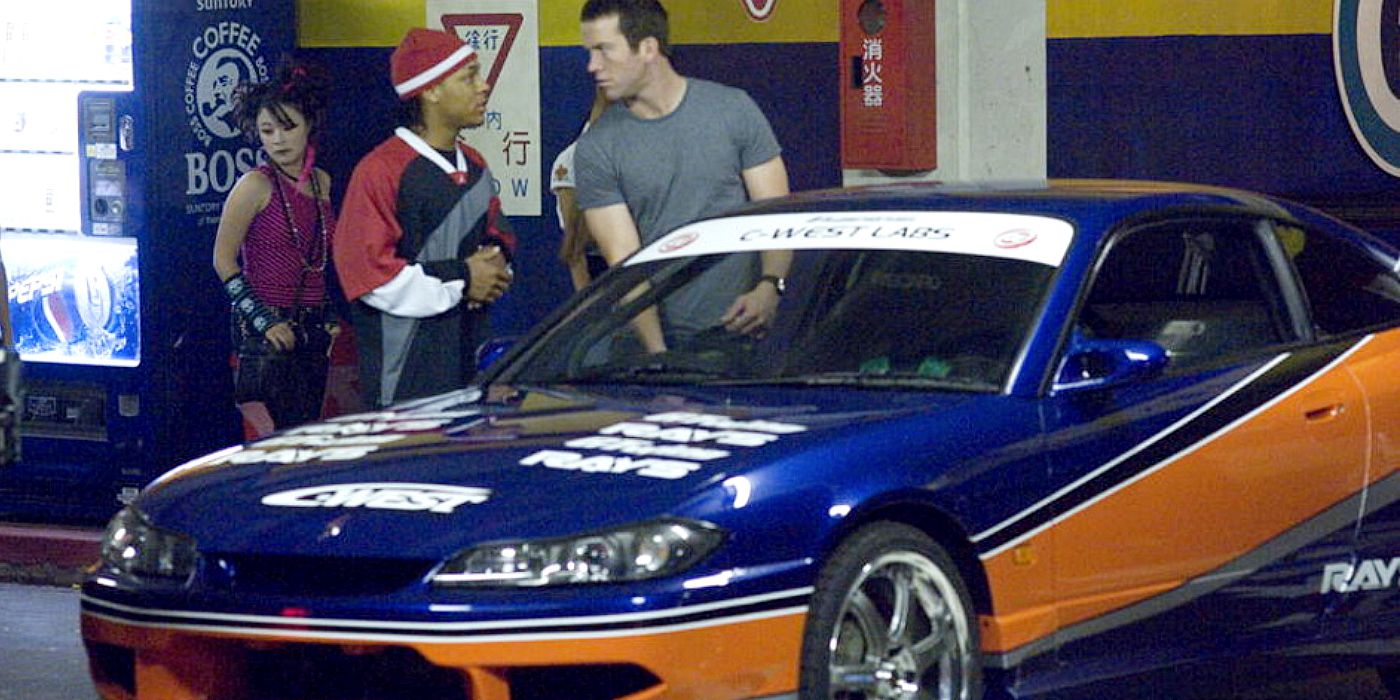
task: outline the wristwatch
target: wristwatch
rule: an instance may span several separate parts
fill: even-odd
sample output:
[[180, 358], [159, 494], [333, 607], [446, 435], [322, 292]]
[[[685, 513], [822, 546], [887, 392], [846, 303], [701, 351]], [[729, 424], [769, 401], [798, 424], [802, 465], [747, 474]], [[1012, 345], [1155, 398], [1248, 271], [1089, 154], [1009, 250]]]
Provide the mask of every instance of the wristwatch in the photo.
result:
[[784, 277], [768, 274], [761, 276], [755, 286], [766, 281], [772, 283], [778, 295], [781, 296], [785, 294], [786, 290], [786, 282]]

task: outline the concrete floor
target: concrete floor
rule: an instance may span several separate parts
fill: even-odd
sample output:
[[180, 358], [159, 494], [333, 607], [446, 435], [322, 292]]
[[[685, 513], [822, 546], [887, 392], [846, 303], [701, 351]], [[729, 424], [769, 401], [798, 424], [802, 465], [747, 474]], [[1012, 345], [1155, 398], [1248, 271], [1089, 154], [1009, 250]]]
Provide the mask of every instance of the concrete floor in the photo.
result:
[[86, 670], [86, 663], [79, 636], [78, 613], [78, 592], [71, 588], [0, 583], [0, 700], [95, 700], [97, 696]]

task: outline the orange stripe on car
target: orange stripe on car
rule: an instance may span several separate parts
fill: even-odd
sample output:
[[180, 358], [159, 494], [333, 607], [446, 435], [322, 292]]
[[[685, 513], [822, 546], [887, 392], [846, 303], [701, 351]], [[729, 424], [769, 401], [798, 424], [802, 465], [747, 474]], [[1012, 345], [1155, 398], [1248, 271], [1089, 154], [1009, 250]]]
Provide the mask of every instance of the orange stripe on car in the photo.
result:
[[[1137, 480], [1123, 485], [1094, 503], [984, 561], [996, 615], [982, 617], [982, 649], [990, 653], [1006, 653], [1049, 636], [1060, 629], [1158, 596], [1202, 575], [1228, 572], [1229, 563], [1362, 491], [1363, 487], [1393, 473], [1400, 460], [1400, 444], [1366, 440], [1374, 425], [1400, 426], [1400, 374], [1393, 371], [1394, 358], [1400, 353], [1400, 330], [1373, 337], [1345, 360], [1267, 408], [1248, 417], [1209, 440], [1183, 451]], [[1024, 566], [1026, 550], [1036, 551], [1044, 566]], [[1048, 572], [1054, 572], [1053, 586], [1047, 586]]]

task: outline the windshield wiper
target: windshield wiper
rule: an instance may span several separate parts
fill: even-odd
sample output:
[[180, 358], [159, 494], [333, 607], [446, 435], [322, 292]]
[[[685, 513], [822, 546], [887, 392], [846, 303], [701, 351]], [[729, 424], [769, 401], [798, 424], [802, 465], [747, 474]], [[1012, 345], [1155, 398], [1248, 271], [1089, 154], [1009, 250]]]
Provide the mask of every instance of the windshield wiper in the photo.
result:
[[845, 386], [891, 388], [935, 388], [965, 391], [996, 391], [1000, 387], [988, 382], [970, 379], [963, 380], [933, 377], [911, 373], [893, 373], [877, 374], [855, 371], [837, 371], [806, 374], [714, 382], [725, 386], [742, 385], [802, 386]]

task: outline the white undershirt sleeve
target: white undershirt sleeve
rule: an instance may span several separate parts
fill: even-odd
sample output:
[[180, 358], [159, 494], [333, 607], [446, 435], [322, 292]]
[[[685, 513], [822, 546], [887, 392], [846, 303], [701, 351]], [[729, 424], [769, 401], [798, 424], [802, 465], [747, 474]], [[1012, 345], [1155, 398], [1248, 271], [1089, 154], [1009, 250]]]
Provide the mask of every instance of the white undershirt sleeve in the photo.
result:
[[361, 297], [366, 304], [382, 312], [397, 316], [416, 318], [430, 317], [449, 310], [461, 302], [465, 285], [463, 280], [444, 281], [426, 274], [420, 264], [406, 265], [394, 278]]

